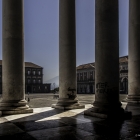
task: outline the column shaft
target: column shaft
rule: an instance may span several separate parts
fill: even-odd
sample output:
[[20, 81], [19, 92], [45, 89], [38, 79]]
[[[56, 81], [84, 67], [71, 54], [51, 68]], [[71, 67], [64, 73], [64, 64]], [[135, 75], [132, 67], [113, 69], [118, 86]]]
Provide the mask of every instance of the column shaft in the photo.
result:
[[118, 117], [123, 115], [124, 111], [121, 107], [121, 103], [119, 101], [119, 40], [118, 9], [118, 0], [95, 0], [95, 100], [93, 104], [95, 106], [90, 110], [85, 111], [85, 114], [103, 118], [107, 118], [111, 116], [115, 117], [117, 115]]
[[56, 105], [52, 105], [52, 107], [66, 109], [80, 108], [82, 107], [83, 108], [85, 106], [80, 106], [76, 97], [77, 90], [76, 83], [76, 44], [75, 19], [75, 0], [59, 0], [59, 97], [58, 102]]
[[26, 105], [27, 103], [25, 100], [25, 83], [24, 79], [25, 75], [24, 70], [25, 70], [24, 65], [24, 44], [23, 23], [23, 0], [3, 0], [2, 3], [2, 52], [3, 56], [2, 67], [2, 75], [3, 73], [2, 80], [2, 100], [0, 104], [0, 111], [1, 109], [3, 114], [11, 114], [26, 113], [34, 111], [31, 109]]
[[129, 50], [128, 67], [128, 78], [129, 76], [128, 83], [129, 87], [128, 88], [128, 94], [127, 101], [129, 102], [136, 103], [140, 103], [140, 38], [139, 40], [140, 32], [140, 1], [138, 0], [129, 0]]
[[68, 92], [67, 88], [72, 87], [70, 88], [76, 89], [76, 40], [75, 35], [76, 37], [75, 26], [75, 0], [60, 0], [59, 11], [60, 12], [59, 15], [59, 76], [60, 94], [60, 98], [68, 98], [68, 95], [65, 93], [69, 93]]

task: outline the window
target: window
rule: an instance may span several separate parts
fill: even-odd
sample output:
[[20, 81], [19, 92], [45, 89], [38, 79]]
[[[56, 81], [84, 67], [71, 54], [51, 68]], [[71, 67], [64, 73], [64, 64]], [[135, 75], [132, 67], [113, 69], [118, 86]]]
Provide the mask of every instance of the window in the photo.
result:
[[33, 72], [33, 75], [35, 75], [35, 69]]
[[41, 80], [39, 78], [38, 83], [41, 83]]
[[38, 71], [38, 75], [41, 75], [41, 73], [42, 72]]
[[83, 80], [83, 73], [80, 73], [80, 80]]
[[84, 72], [84, 80], [87, 80], [87, 72]]
[[30, 79], [29, 78], [27, 82], [30, 83]]
[[36, 80], [34, 78], [33, 83], [36, 83]]
[[90, 74], [90, 80], [93, 80], [93, 71], [91, 71]]
[[33, 91], [35, 91], [35, 87], [34, 86]]
[[79, 73], [77, 73], [77, 79], [79, 82]]
[[30, 70], [29, 69], [27, 73], [28, 73], [29, 76], [30, 74]]

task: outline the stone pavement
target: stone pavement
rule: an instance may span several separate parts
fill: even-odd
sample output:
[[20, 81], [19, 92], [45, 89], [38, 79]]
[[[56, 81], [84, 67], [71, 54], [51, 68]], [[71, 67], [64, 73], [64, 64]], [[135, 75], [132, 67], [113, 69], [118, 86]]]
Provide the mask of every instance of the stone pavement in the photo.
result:
[[[139, 140], [140, 138], [140, 106], [127, 105], [126, 109], [133, 112], [133, 116], [131, 120], [127, 120], [123, 122], [117, 122], [119, 121], [115, 120], [112, 122], [105, 120], [97, 118], [82, 115], [84, 110], [85, 109], [81, 109], [65, 111], [54, 109], [50, 107], [38, 108], [34, 108], [34, 113], [28, 114], [12, 115], [8, 116], [4, 116], [0, 118], [0, 140], [11, 139], [20, 140], [18, 139], [25, 140], [36, 140], [34, 139], [41, 140], [48, 140], [46, 139], [53, 140], [75, 140], [108, 140]], [[86, 105], [86, 109], [91, 107], [91, 105]]]
[[65, 111], [51, 108], [52, 107], [44, 107], [34, 108], [34, 113], [25, 114], [13, 115], [4, 116], [0, 117], [0, 140], [10, 139], [19, 140], [140, 140], [140, 105], [136, 105], [123, 103], [123, 108], [125, 108], [125, 110], [132, 111], [132, 119], [130, 120], [126, 120], [122, 122], [120, 122], [117, 120], [113, 120], [113, 121], [96, 118], [83, 115], [84, 110], [88, 109], [93, 106], [90, 104], [86, 104], [86, 108], [84, 109], [78, 109]]

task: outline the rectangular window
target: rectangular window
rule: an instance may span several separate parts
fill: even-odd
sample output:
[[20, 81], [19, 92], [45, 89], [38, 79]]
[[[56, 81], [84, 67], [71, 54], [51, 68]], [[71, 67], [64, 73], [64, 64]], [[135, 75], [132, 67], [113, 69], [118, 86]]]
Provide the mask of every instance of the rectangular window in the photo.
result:
[[35, 75], [35, 69], [33, 72], [33, 75]]
[[77, 73], [77, 81], [79, 81], [79, 73]]
[[80, 73], [80, 81], [83, 81], [83, 73]]
[[41, 73], [42, 72], [38, 71], [38, 75], [41, 75]]
[[33, 87], [33, 91], [35, 91], [35, 87]]
[[28, 70], [28, 75], [30, 75], [30, 70]]
[[86, 82], [87, 78], [87, 72], [84, 72], [84, 79]]
[[90, 74], [90, 80], [93, 80], [93, 71], [91, 71]]
[[36, 83], [36, 80], [34, 78], [33, 83]]
[[30, 79], [29, 78], [27, 82], [30, 83]]

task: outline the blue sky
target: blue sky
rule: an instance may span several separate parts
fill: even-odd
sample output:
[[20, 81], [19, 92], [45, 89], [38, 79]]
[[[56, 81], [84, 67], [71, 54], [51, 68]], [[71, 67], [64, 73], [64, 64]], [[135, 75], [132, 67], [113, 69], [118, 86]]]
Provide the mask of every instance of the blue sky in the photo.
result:
[[[24, 36], [25, 34], [24, 43], [24, 55], [25, 61], [32, 62], [41, 66], [44, 68], [44, 82], [54, 77], [59, 75], [59, 56], [58, 52], [59, 44], [59, 31], [58, 27], [59, 23], [59, 0], [24, 0]], [[76, 0], [76, 35], [77, 65], [93, 62], [95, 61], [95, 18], [94, 13], [95, 15], [95, 0]], [[119, 0], [119, 42], [120, 56], [128, 55], [128, 0]], [[2, 59], [2, 4], [2, 0], [0, 0], [0, 59]]]

